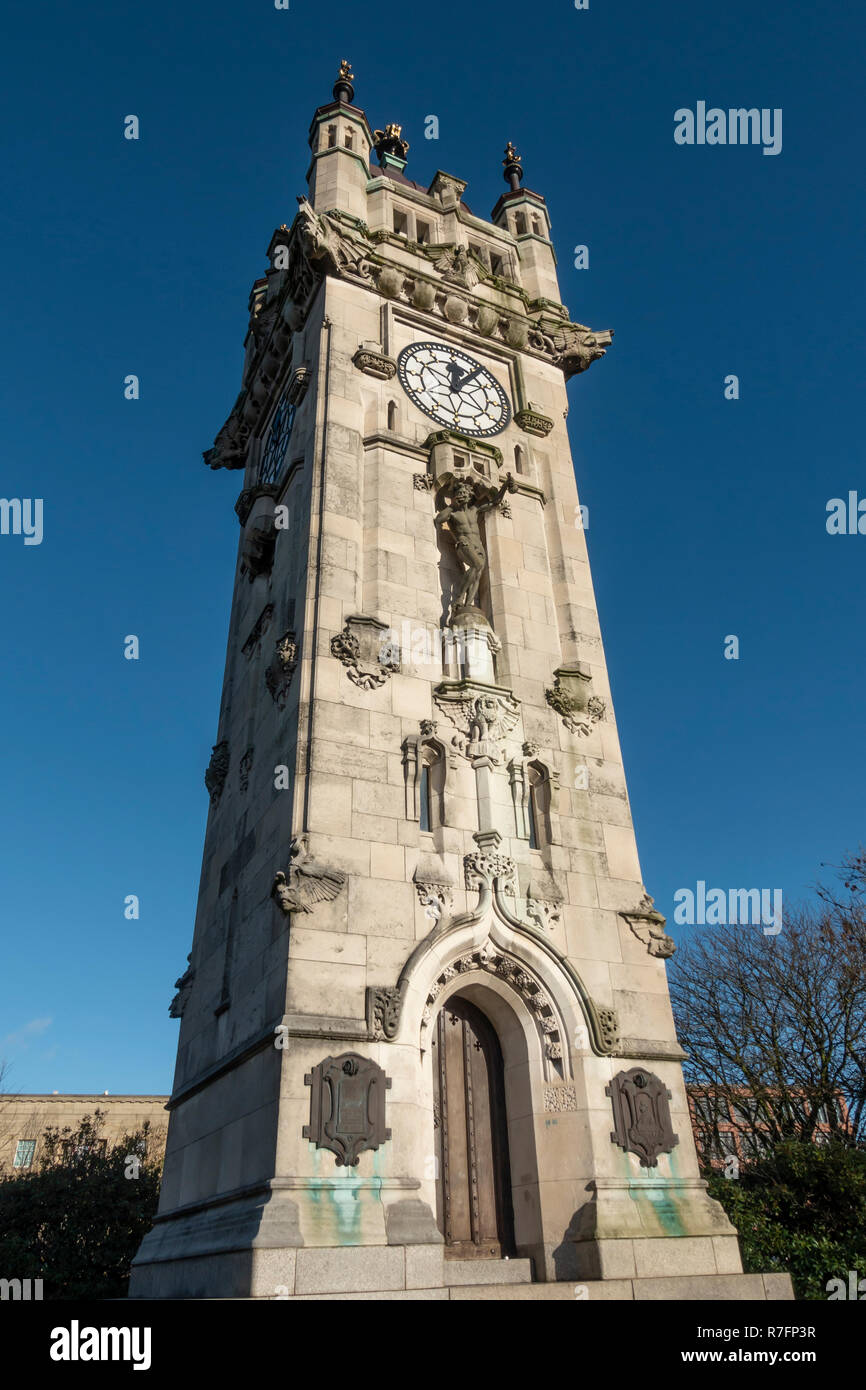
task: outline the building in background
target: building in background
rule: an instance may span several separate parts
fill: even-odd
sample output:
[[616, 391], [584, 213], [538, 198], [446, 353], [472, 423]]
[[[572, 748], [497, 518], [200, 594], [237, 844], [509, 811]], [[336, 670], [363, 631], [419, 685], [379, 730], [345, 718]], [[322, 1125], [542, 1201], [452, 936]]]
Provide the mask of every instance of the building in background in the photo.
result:
[[166, 1096], [116, 1095], [18, 1094], [0, 1096], [0, 1176], [17, 1175], [37, 1168], [45, 1131], [49, 1128], [75, 1130], [86, 1116], [94, 1117], [97, 1111], [102, 1112], [104, 1119], [98, 1142], [100, 1146], [109, 1148], [126, 1135], [137, 1131], [149, 1121], [154, 1144], [154, 1154], [162, 1155], [167, 1127]]
[[[778, 1140], [778, 1133], [765, 1112], [765, 1106], [772, 1106], [772, 1101], [765, 1098], [762, 1106], [747, 1087], [735, 1088], [733, 1093], [727, 1088], [689, 1084], [687, 1090], [693, 1132], [700, 1162], [715, 1168], [724, 1168], [728, 1159], [735, 1158], [738, 1164], [745, 1164], [759, 1157]], [[831, 1114], [827, 1105], [820, 1105], [814, 1129], [804, 1113], [800, 1132], [808, 1131], [813, 1142], [826, 1143], [832, 1134], [847, 1131], [847, 1105], [840, 1094], [832, 1103], [836, 1114]], [[797, 1094], [793, 1093], [787, 1097], [787, 1108], [797, 1110]]]

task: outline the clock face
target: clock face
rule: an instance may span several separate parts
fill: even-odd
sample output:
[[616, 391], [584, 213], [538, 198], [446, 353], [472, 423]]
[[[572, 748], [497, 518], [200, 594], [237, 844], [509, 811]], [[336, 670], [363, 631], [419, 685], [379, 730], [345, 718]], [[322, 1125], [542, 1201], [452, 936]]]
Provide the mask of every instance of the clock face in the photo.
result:
[[510, 408], [506, 393], [493, 376], [479, 363], [466, 353], [453, 347], [433, 342], [421, 342], [402, 349], [397, 361], [399, 379], [408, 396], [423, 412], [442, 425], [475, 438], [499, 434], [510, 422]]

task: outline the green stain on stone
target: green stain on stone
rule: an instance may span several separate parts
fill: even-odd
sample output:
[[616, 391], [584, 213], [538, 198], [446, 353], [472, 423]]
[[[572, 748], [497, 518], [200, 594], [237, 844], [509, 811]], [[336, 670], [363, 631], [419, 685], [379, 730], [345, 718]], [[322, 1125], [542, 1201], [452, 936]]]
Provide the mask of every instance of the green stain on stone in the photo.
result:
[[[654, 1218], [661, 1229], [661, 1233], [667, 1236], [684, 1236], [686, 1231], [679, 1213], [677, 1200], [664, 1188], [653, 1187], [648, 1184], [659, 1176], [656, 1170], [641, 1168], [637, 1178], [630, 1188], [630, 1197], [634, 1201], [650, 1204]], [[641, 1183], [646, 1185], [641, 1191]]]

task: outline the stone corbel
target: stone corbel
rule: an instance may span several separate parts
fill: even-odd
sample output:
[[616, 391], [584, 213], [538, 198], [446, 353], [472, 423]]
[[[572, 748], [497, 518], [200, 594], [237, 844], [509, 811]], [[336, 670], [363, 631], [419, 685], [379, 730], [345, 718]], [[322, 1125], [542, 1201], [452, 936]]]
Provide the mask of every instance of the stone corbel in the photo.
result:
[[454, 883], [442, 857], [436, 854], [421, 853], [413, 875], [413, 881], [421, 904], [425, 909], [425, 914], [436, 926], [452, 907]]
[[603, 719], [606, 708], [605, 700], [592, 693], [592, 678], [589, 666], [581, 661], [573, 665], [561, 667], [554, 671], [555, 683], [553, 687], [545, 689], [546, 702], [560, 715], [567, 730], [573, 734], [584, 735], [589, 734], [596, 723]]
[[331, 638], [330, 648], [332, 655], [342, 662], [350, 679], [360, 688], [368, 691], [381, 687], [391, 674], [400, 670], [401, 656], [399, 645], [392, 641], [385, 642], [385, 635], [391, 631], [385, 623], [366, 615], [354, 615], [347, 618], [342, 632]]
[[491, 895], [498, 901], [504, 894], [514, 898], [517, 892], [516, 881], [516, 867], [513, 859], [498, 852], [502, 837], [497, 830], [477, 831], [473, 837], [479, 847], [477, 851], [464, 856], [465, 887], [469, 891], [478, 890], [480, 894], [479, 911], [483, 900]]
[[561, 914], [565, 896], [559, 884], [551, 872], [543, 869], [532, 872], [526, 892], [526, 918], [543, 932], [552, 933], [561, 923]]
[[533, 403], [529, 402], [526, 407], [518, 411], [514, 417], [516, 424], [526, 432], [538, 437], [546, 437], [554, 427], [554, 421], [542, 413]]
[[664, 930], [666, 918], [655, 909], [652, 897], [645, 893], [637, 908], [630, 911], [620, 911], [619, 915], [625, 919], [634, 934], [647, 948], [649, 954], [662, 959], [670, 958], [676, 950], [676, 943]]
[[397, 365], [394, 359], [382, 352], [379, 344], [365, 342], [359, 346], [352, 358], [353, 365], [362, 372], [381, 380], [390, 380], [396, 375]]
[[446, 429], [433, 432], [427, 436], [423, 447], [429, 451], [430, 472], [435, 480], [435, 488], [464, 479], [474, 486], [484, 479], [494, 490], [503, 461], [503, 456], [500, 449], [486, 441], [466, 436], [456, 431]]

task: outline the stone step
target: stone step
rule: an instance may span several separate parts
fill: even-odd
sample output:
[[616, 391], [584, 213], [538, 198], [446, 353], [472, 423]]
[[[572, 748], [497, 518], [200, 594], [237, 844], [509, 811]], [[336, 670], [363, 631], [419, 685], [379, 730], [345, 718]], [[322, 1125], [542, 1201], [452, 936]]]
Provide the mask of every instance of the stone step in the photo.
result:
[[[447, 1287], [379, 1292], [337, 1293], [296, 1296], [297, 1301], [379, 1301], [483, 1301], [500, 1300], [523, 1301], [680, 1301], [684, 1300], [753, 1301], [792, 1300], [794, 1295], [788, 1274], [732, 1274], [728, 1275], [670, 1276], [581, 1282], [454, 1284]], [[528, 1264], [528, 1261], [463, 1261], [463, 1265], [485, 1266], [491, 1264]]]
[[449, 1287], [473, 1285], [474, 1286], [494, 1286], [530, 1284], [532, 1279], [531, 1260], [524, 1258], [510, 1259], [445, 1259], [444, 1264], [444, 1283]]

